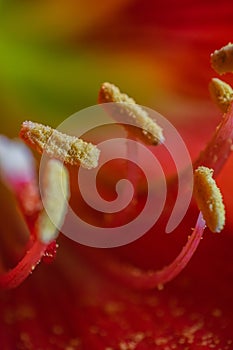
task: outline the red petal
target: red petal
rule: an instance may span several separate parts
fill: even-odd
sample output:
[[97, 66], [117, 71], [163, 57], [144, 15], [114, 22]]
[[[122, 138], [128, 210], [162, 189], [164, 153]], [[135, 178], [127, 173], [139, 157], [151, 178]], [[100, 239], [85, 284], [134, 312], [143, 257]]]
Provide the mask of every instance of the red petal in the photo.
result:
[[[50, 350], [72, 348], [80, 350], [98, 349], [105, 350], [110, 347], [115, 350], [130, 349], [173, 349], [184, 350], [186, 346], [190, 350], [221, 348], [227, 350], [232, 348], [233, 307], [231, 302], [233, 290], [231, 281], [233, 274], [232, 266], [230, 263], [232, 255], [232, 238], [226, 236], [221, 241], [217, 240], [211, 246], [212, 238], [203, 244], [193, 260], [192, 266], [179, 277], [168, 285], [161, 291], [156, 290], [148, 293], [138, 293], [127, 290], [116, 284], [110, 279], [104, 279], [93, 266], [89, 266], [78, 257], [76, 246], [64, 239], [61, 245], [60, 256], [55, 264], [42, 268], [18, 289], [1, 295], [0, 304], [0, 327], [3, 340], [8, 348], [26, 348], [25, 343], [30, 340], [32, 349]], [[211, 264], [212, 270], [208, 269]]]

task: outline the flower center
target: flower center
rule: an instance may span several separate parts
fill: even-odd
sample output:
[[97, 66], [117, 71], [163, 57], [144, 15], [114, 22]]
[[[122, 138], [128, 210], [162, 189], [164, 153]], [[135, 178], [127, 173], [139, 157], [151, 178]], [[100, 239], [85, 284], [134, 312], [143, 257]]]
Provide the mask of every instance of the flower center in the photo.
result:
[[[28, 252], [16, 267], [0, 276], [0, 286], [7, 288], [17, 287], [31, 272], [42, 258], [48, 261], [52, 260], [55, 254], [57, 246], [55, 240], [65, 218], [67, 203], [69, 199], [69, 175], [62, 163], [71, 166], [81, 166], [87, 169], [97, 168], [100, 152], [97, 147], [74, 136], [69, 136], [42, 124], [27, 121], [23, 123], [20, 135], [22, 139], [40, 153], [44, 153], [50, 158], [55, 158], [59, 160], [50, 159], [47, 163], [44, 180], [42, 187], [42, 196], [43, 208], [39, 210], [41, 202], [33, 174], [26, 180], [27, 187], [34, 189], [28, 192], [33, 193], [33, 201], [31, 211], [26, 210], [27, 206], [22, 203], [27, 200], [21, 192], [25, 193], [25, 186], [20, 186], [8, 161], [6, 161], [5, 153], [1, 160], [1, 148], [0, 146], [0, 165], [3, 169], [3, 173], [17, 197], [22, 211], [28, 224], [32, 215], [33, 217], [32, 224], [28, 225], [31, 232]], [[197, 220], [196, 226], [180, 253], [170, 264], [157, 271], [146, 271], [125, 263], [114, 258], [100, 257], [100, 252], [93, 253], [91, 258], [99, 265], [125, 283], [136, 288], [148, 289], [161, 286], [175, 277], [188, 263], [200, 242], [206, 224], [214, 232], [219, 232], [223, 229], [225, 222], [225, 211], [220, 191], [212, 177], [213, 171], [218, 174], [232, 150], [233, 132], [232, 128], [233, 120], [233, 91], [229, 85], [216, 78], [210, 82], [210, 92], [213, 99], [226, 114], [211, 140], [194, 164], [194, 192], [197, 204], [201, 212]], [[158, 145], [164, 141], [163, 130], [155, 121], [151, 119], [147, 112], [137, 105], [134, 100], [123, 93], [115, 86], [109, 83], [103, 83], [100, 90], [98, 102], [103, 103], [103, 107], [115, 120], [126, 128], [129, 137], [136, 138], [148, 145]], [[229, 44], [221, 49], [214, 52], [211, 56], [212, 67], [220, 74], [233, 71], [233, 44]], [[119, 107], [112, 108], [105, 102], [117, 102]], [[26, 163], [28, 171], [31, 175], [31, 164]], [[123, 124], [124, 117], [131, 125]], [[136, 175], [135, 179], [136, 189], [138, 180]], [[171, 181], [170, 189], [176, 183]], [[23, 159], [28, 158], [23, 155]], [[3, 165], [1, 162], [4, 157]]]

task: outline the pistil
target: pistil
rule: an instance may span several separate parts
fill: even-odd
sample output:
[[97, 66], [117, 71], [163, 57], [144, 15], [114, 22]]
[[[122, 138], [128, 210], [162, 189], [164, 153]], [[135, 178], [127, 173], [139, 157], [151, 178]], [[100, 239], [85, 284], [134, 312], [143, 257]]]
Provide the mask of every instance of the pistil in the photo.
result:
[[67, 171], [65, 167], [57, 160], [52, 159], [48, 161], [47, 166], [45, 170], [45, 177], [42, 186], [42, 191], [44, 195], [43, 203], [44, 207], [37, 220], [36, 227], [38, 238], [41, 242], [48, 244], [55, 240], [63, 223], [66, 214], [69, 197], [69, 176]]

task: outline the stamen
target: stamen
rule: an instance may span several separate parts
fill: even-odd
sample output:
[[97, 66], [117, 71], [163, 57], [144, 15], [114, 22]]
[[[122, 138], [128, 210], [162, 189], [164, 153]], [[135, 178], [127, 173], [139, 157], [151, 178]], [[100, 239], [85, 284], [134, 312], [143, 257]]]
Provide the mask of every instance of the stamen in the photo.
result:
[[223, 229], [225, 222], [225, 210], [223, 202], [221, 193], [215, 181], [212, 176], [213, 176], [213, 170], [203, 166], [200, 166], [195, 170], [194, 175], [194, 194], [199, 208], [202, 213], [207, 225], [212, 232], [219, 232]]
[[188, 239], [185, 245], [177, 256], [169, 265], [165, 266], [160, 270], [145, 270], [123, 262], [107, 254], [101, 258], [101, 253], [97, 251], [88, 253], [88, 257], [95, 265], [108, 272], [129, 287], [137, 289], [151, 289], [155, 288], [162, 289], [164, 284], [175, 278], [186, 266], [191, 259], [197, 248], [202, 238], [206, 224], [201, 213], [200, 213], [194, 230]]
[[233, 44], [230, 43], [218, 50], [215, 50], [213, 54], [211, 54], [211, 63], [212, 67], [217, 73], [222, 74], [229, 72], [233, 72]]
[[[54, 240], [57, 235], [58, 231], [62, 224], [65, 216], [66, 208], [66, 202], [69, 196], [69, 184], [68, 175], [66, 170], [59, 161], [53, 160], [49, 160], [47, 164], [47, 169], [44, 188], [45, 192], [45, 200], [44, 198], [45, 209], [40, 214], [35, 224], [33, 219], [32, 225], [29, 225], [31, 239], [30, 240], [29, 249], [15, 267], [10, 270], [0, 274], [0, 288], [15, 288], [26, 279], [39, 263], [41, 259], [45, 259], [48, 263], [49, 258], [51, 261], [56, 252], [56, 244]], [[51, 221], [46, 212], [45, 208], [48, 212], [54, 222]], [[23, 199], [27, 201], [27, 197]]]
[[67, 208], [67, 203], [69, 199], [69, 178], [68, 173], [65, 167], [59, 161], [55, 160], [49, 160], [47, 165], [42, 191], [45, 195], [43, 202], [45, 209], [41, 213], [36, 224], [38, 237], [40, 241], [47, 244], [53, 241], [57, 236], [62, 225], [63, 224]]
[[211, 97], [216, 104], [220, 109], [222, 111], [225, 113], [228, 110], [229, 106], [233, 99], [233, 90], [230, 85], [224, 82], [217, 78], [213, 78], [210, 83], [209, 85], [209, 89]]
[[25, 121], [22, 125], [20, 135], [24, 141], [34, 148], [40, 153], [46, 152], [47, 155], [52, 158], [56, 158], [67, 164], [74, 165], [80, 165], [85, 168], [89, 169], [94, 168], [98, 165], [98, 161], [100, 152], [98, 148], [92, 144], [84, 141], [74, 136], [67, 135], [56, 130], [51, 128], [51, 127], [29, 121]]
[[[108, 110], [113, 118], [119, 121], [119, 117], [123, 116], [126, 122], [128, 121], [137, 127], [137, 129], [134, 128], [133, 132], [134, 136], [135, 136], [143, 142], [150, 145], [156, 145], [160, 144], [164, 142], [164, 138], [163, 134], [162, 129], [156, 122], [149, 117], [148, 113], [144, 110], [131, 98], [127, 95], [120, 92], [119, 88], [112, 84], [107, 82], [102, 84], [99, 92], [98, 103], [107, 103], [109, 102], [120, 103], [120, 107], [116, 108], [110, 107]], [[132, 133], [132, 126], [124, 124], [124, 120], [120, 119], [126, 129]]]
[[194, 169], [199, 167], [203, 165], [214, 170], [215, 176], [220, 173], [221, 170], [224, 165], [232, 152], [233, 132], [233, 104], [230, 104], [229, 108], [227, 112], [223, 117], [220, 124], [218, 125], [214, 134], [204, 150], [200, 154], [200, 155], [193, 165]]
[[31, 273], [39, 263], [46, 250], [47, 245], [42, 243], [38, 241], [35, 241], [19, 263], [12, 269], [7, 272], [0, 274], [0, 288], [9, 288], [7, 289], [15, 288], [21, 284]]

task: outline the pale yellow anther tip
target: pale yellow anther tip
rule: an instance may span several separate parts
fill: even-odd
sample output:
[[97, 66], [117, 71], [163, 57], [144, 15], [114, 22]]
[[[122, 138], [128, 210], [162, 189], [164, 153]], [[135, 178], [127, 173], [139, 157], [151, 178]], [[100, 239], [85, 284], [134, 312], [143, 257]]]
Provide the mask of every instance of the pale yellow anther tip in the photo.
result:
[[[109, 109], [109, 112], [114, 119], [118, 120], [119, 115], [123, 116], [126, 124], [122, 123], [127, 130], [144, 143], [152, 145], [156, 145], [160, 144], [164, 142], [164, 137], [162, 128], [149, 116], [145, 109], [136, 104], [134, 100], [126, 94], [121, 92], [119, 88], [108, 82], [106, 82], [101, 85], [99, 92], [98, 101], [100, 103], [106, 103], [110, 102], [115, 103], [121, 103], [118, 109], [112, 108]], [[127, 120], [131, 125], [127, 124]], [[131, 128], [135, 126], [138, 128]]]
[[225, 208], [223, 202], [222, 195], [213, 177], [213, 170], [204, 166], [200, 166], [195, 170], [194, 175], [194, 195], [199, 209], [202, 213], [204, 219], [209, 229], [213, 232], [220, 232], [223, 228], [225, 224]]
[[60, 161], [54, 159], [50, 159], [46, 165], [45, 172], [43, 179], [42, 178], [41, 188], [43, 196], [43, 203], [44, 209], [40, 214], [36, 224], [38, 237], [41, 242], [48, 244], [57, 238], [58, 233], [62, 226], [67, 212], [69, 198], [70, 194], [69, 177], [68, 171]]
[[40, 153], [44, 152], [51, 158], [55, 158], [67, 164], [74, 165], [80, 165], [85, 168], [89, 169], [97, 167], [100, 151], [96, 146], [91, 143], [86, 142], [79, 138], [65, 134], [42, 124], [37, 123], [29, 121], [25, 121], [21, 127], [20, 135], [22, 139]]
[[233, 72], [233, 44], [231, 43], [230, 43], [218, 50], [215, 50], [214, 53], [211, 54], [211, 65], [212, 67], [217, 73], [222, 74], [229, 72]]
[[213, 78], [210, 83], [209, 86], [210, 95], [212, 99], [222, 112], [226, 113], [229, 107], [229, 106], [233, 99], [233, 90], [230, 85], [217, 78]]

